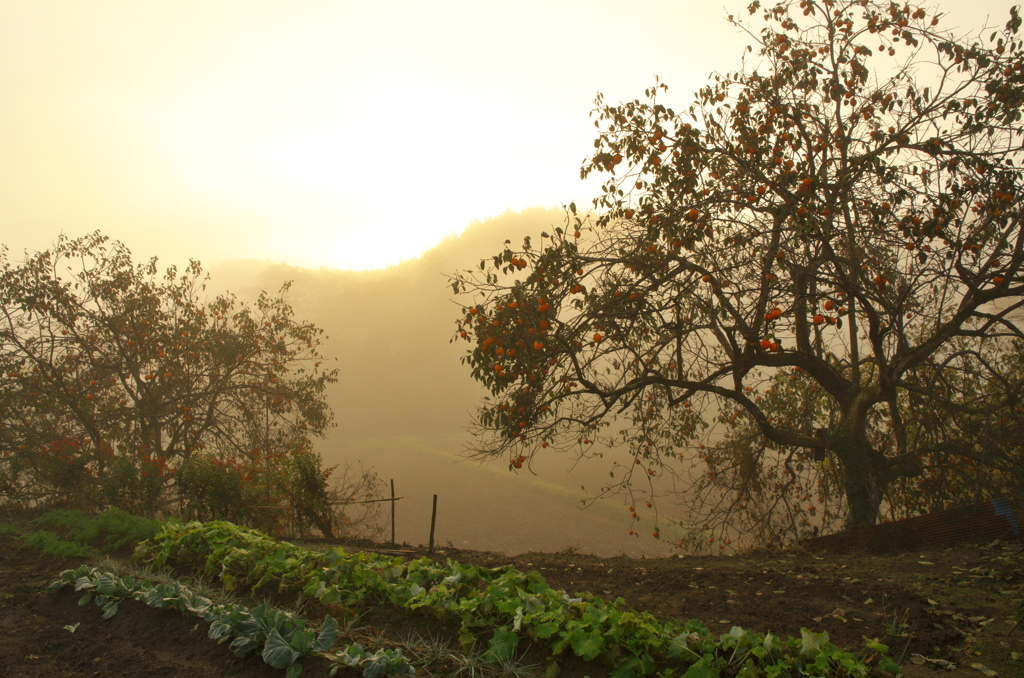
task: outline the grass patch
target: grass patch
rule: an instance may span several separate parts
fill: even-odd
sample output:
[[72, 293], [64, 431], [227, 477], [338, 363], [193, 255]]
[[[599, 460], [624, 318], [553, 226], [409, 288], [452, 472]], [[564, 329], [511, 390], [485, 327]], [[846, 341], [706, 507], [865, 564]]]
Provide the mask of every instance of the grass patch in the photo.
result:
[[33, 521], [35, 524], [52, 529], [64, 539], [70, 542], [91, 548], [102, 553], [129, 551], [138, 543], [151, 538], [161, 530], [163, 522], [141, 517], [116, 509], [111, 509], [105, 512], [90, 516], [79, 510], [53, 510]]
[[0, 524], [0, 534], [17, 536], [23, 544], [46, 555], [58, 558], [83, 558], [112, 553], [129, 554], [137, 543], [151, 538], [161, 530], [163, 522], [133, 515], [117, 509], [110, 510], [91, 516], [80, 510], [53, 510], [31, 521], [32, 527], [41, 528], [33, 531], [13, 524]]
[[0, 535], [7, 535], [16, 536], [21, 534], [21, 532], [15, 525], [4, 523], [0, 523]]
[[62, 540], [55, 532], [41, 530], [26, 535], [23, 539], [23, 544], [51, 557], [62, 558], [81, 558], [93, 556], [95, 552], [91, 547], [74, 542]]

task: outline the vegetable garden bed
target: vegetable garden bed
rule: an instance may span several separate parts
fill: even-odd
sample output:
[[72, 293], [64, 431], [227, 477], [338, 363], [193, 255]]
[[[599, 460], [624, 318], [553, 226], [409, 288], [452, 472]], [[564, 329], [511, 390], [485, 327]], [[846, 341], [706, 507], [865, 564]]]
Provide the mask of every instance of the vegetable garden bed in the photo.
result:
[[[225, 523], [178, 526], [139, 549], [139, 557], [152, 565], [173, 566], [179, 582], [200, 571], [239, 607], [219, 609], [235, 618], [212, 631], [211, 607], [172, 585], [166, 575], [154, 584], [128, 580], [109, 563], [64, 575], [67, 586], [48, 596], [39, 595], [65, 568], [77, 569], [83, 559], [58, 561], [38, 556], [10, 536], [0, 536], [0, 590], [3, 610], [0, 676], [286, 675], [263, 661], [304, 668], [302, 675], [328, 675], [334, 665], [341, 675], [405, 675], [411, 666], [420, 675], [539, 675], [560, 670], [562, 676], [639, 675], [651, 670], [674, 675], [733, 675], [751, 660], [777, 659], [747, 673], [768, 676], [784, 660], [813, 667], [818, 656], [832, 662], [870, 660], [876, 672], [881, 658], [864, 640], [882, 636], [909, 674], [933, 669], [909, 661], [915, 655], [956, 661], [969, 673], [973, 662], [1013, 675], [1024, 638], [996, 636], [1010, 629], [1022, 575], [1015, 544], [879, 558], [817, 559], [809, 554], [781, 554], [715, 559], [603, 559], [572, 552], [511, 556], [450, 550], [433, 560], [337, 550], [319, 552], [295, 547]], [[244, 647], [245, 614], [263, 616], [264, 633], [241, 659], [231, 653]], [[332, 635], [328, 615], [338, 623], [337, 640], [323, 658], [306, 658]], [[977, 607], [999, 590], [1008, 594], [1000, 609]], [[768, 629], [797, 637], [792, 641], [753, 632]], [[110, 619], [102, 620], [104, 607], [122, 597]], [[824, 643], [824, 630], [849, 654]], [[574, 592], [591, 588], [603, 597]], [[814, 629], [801, 637], [798, 624]], [[272, 607], [291, 608], [276, 617]], [[181, 606], [188, 615], [163, 608]], [[274, 623], [278, 632], [267, 649]], [[162, 605], [146, 607], [147, 597]]]

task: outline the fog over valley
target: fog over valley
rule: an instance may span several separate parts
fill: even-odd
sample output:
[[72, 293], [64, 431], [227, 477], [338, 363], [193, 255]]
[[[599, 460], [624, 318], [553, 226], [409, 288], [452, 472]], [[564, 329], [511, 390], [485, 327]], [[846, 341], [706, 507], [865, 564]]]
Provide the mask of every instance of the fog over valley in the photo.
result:
[[[582, 508], [581, 502], [609, 479], [610, 457], [582, 461], [549, 451], [535, 459], [532, 469], [509, 470], [507, 460], [468, 461], [463, 453], [471, 434], [466, 430], [476, 406], [487, 393], [459, 360], [469, 345], [451, 341], [465, 299], [457, 300], [446, 277], [458, 270], [478, 267], [480, 260], [501, 251], [506, 238], [516, 249], [527, 234], [539, 241], [540, 232], [561, 225], [565, 214], [559, 209], [534, 208], [476, 223], [415, 259], [379, 271], [314, 270], [266, 262], [238, 260], [212, 266], [209, 292], [230, 291], [249, 301], [262, 291], [276, 292], [285, 281], [293, 281], [288, 297], [298, 318], [310, 320], [325, 331], [324, 355], [336, 358], [340, 378], [327, 391], [337, 425], [317, 447], [328, 465], [358, 462], [374, 469], [385, 482], [394, 479], [397, 497], [396, 537], [399, 542], [427, 543], [433, 494], [439, 495], [435, 542], [458, 547], [510, 552], [572, 548], [604, 555], [663, 555], [669, 553], [668, 540], [654, 541], [645, 526], [654, 516], [641, 516], [642, 537], [630, 536], [628, 500], [613, 497]], [[663, 536], [671, 534], [662, 521]]]

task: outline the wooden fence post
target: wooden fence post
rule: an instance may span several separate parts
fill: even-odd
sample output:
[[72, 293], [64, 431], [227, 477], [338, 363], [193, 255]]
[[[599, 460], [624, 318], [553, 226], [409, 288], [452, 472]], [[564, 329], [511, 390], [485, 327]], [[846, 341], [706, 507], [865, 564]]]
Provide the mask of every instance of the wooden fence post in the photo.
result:
[[437, 500], [438, 496], [434, 493], [433, 498], [433, 504], [430, 531], [428, 552], [432, 554], [434, 550], [434, 540], [436, 516], [437, 504]]

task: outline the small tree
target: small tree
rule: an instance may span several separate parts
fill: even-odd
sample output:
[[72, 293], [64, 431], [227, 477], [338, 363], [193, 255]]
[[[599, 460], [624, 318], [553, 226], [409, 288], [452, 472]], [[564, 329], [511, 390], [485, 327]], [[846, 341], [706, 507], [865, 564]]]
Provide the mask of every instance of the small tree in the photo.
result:
[[43, 494], [95, 503], [102, 501], [148, 511], [173, 476], [173, 468], [200, 451], [226, 459], [306, 446], [330, 426], [332, 415], [324, 397], [325, 387], [337, 379], [337, 371], [321, 368], [322, 331], [310, 323], [296, 321], [285, 298], [287, 284], [276, 297], [263, 293], [252, 307], [225, 295], [206, 301], [201, 266], [193, 260], [181, 275], [173, 266], [160, 275], [155, 259], [136, 266], [127, 248], [97, 233], [80, 239], [60, 238], [53, 249], [32, 255], [17, 265], [8, 260], [6, 248], [0, 254], [0, 439], [4, 483], [27, 498]]
[[[658, 101], [667, 88], [659, 82], [640, 99], [613, 106], [597, 99], [595, 152], [581, 174], [609, 173], [593, 217], [569, 205], [566, 222], [535, 248], [529, 240], [452, 279], [454, 291], [475, 296], [459, 320], [458, 338], [471, 343], [465, 361], [496, 398], [479, 409], [480, 456], [505, 456], [518, 468], [546, 447], [587, 455], [595, 441], [628, 447], [633, 458], [615, 486], [640, 493], [638, 477], [678, 468], [681, 447], [697, 447], [705, 487], [731, 496], [723, 511], [761, 503], [757, 515], [771, 515], [787, 492], [805, 502], [832, 487], [849, 526], [873, 525], [890, 489], [913, 478], [934, 477], [940, 466], [1020, 459], [1019, 442], [987, 449], [976, 425], [987, 420], [996, 437], [1020, 424], [1022, 381], [1016, 372], [1024, 336], [1015, 320], [1024, 290], [1020, 155], [1024, 70], [1016, 8], [1005, 27], [973, 41], [939, 31], [940, 15], [915, 6], [864, 0], [803, 0], [748, 8], [765, 23], [753, 36], [757, 58], [737, 72], [716, 76], [681, 113]], [[792, 379], [802, 384], [786, 395], [779, 390]]]
[[[300, 446], [296, 449], [273, 450], [267, 455], [258, 449], [249, 455], [228, 456], [203, 453], [194, 454], [180, 464], [175, 473], [177, 495], [183, 516], [188, 519], [207, 520], [221, 519], [252, 526], [274, 535], [288, 532], [305, 536], [314, 529], [327, 538], [335, 538], [338, 526], [345, 532], [344, 515], [335, 509], [329, 480], [336, 467], [324, 468], [319, 454]], [[376, 476], [366, 472], [361, 483], [347, 478], [346, 489], [353, 492], [380, 488], [364, 485]]]

